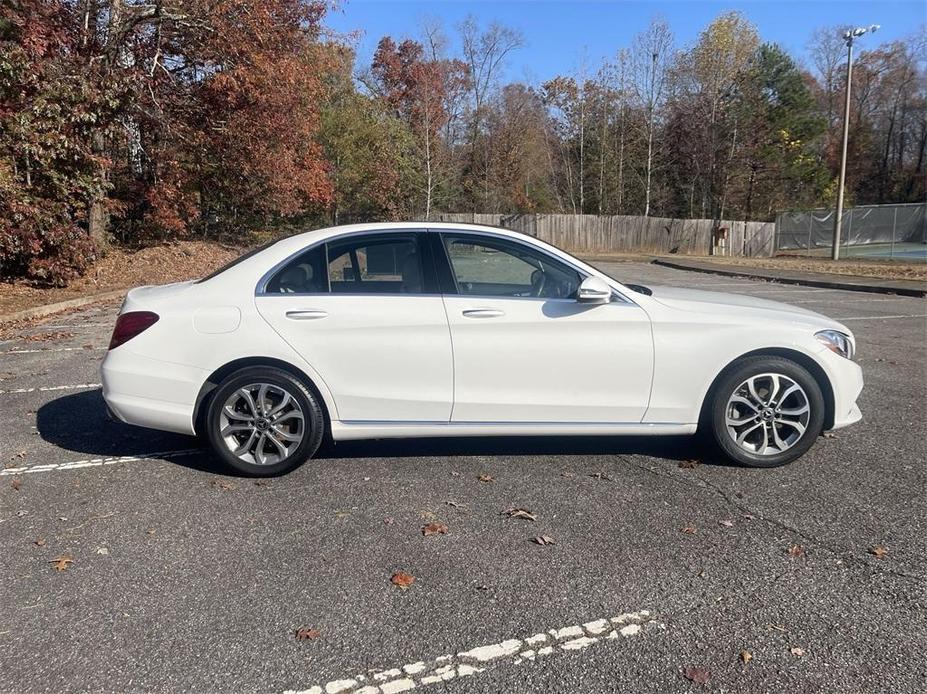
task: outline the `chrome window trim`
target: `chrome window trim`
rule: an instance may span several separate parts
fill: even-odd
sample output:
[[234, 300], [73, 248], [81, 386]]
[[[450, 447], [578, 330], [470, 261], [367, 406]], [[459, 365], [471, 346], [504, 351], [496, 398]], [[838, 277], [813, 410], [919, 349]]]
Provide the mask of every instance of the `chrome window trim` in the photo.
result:
[[[514, 300], [569, 301], [574, 302], [578, 300], [569, 298], [547, 299], [532, 297], [512, 297], [493, 295], [426, 293], [339, 293], [329, 291], [310, 293], [291, 293], [267, 292], [265, 288], [274, 275], [294, 258], [321, 245], [355, 236], [376, 234], [395, 235], [426, 233], [464, 235], [493, 238], [525, 246], [573, 269], [584, 279], [592, 275], [569, 261], [553, 254], [542, 248], [505, 234], [489, 231], [454, 228], [438, 228], [430, 227], [414, 229], [353, 230], [313, 242], [296, 251], [277, 263], [264, 273], [256, 284], [254, 296], [277, 297], [359, 296], [372, 297], [405, 297], [465, 296], [479, 299]], [[609, 303], [618, 303], [624, 305], [638, 307], [637, 303], [612, 287], [612, 298]]]
[[[524, 246], [553, 260], [569, 267], [579, 274], [583, 280], [593, 275], [567, 260], [553, 254], [543, 248], [520, 240], [507, 235], [489, 231], [461, 229], [438, 229], [430, 228], [429, 231], [442, 235], [446, 234], [455, 235], [467, 235], [479, 237], [490, 237]], [[458, 293], [450, 296], [470, 297], [484, 299], [504, 299], [508, 300], [515, 299], [523, 299], [549, 301], [553, 300], [577, 302], [579, 300], [570, 298], [548, 299], [533, 297], [517, 297], [493, 295], [462, 294]], [[639, 306], [612, 286], [612, 299], [607, 303], [614, 303], [616, 298], [620, 304]], [[453, 273], [453, 265], [450, 269]], [[448, 264], [450, 260], [448, 256]]]

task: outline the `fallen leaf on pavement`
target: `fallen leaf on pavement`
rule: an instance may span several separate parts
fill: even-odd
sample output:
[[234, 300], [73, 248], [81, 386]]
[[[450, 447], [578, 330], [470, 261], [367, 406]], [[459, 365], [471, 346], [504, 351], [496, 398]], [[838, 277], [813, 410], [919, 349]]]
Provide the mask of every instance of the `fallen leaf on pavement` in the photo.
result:
[[710, 677], [710, 673], [706, 668], [693, 666], [688, 666], [682, 671], [685, 678], [695, 683], [705, 685]]
[[889, 551], [887, 547], [879, 545], [869, 548], [868, 552], [872, 555], [879, 559], [883, 559], [888, 555]]
[[744, 664], [748, 664], [753, 658], [752, 653], [748, 650], [742, 650], [740, 654], [740, 659]]
[[696, 528], [691, 526], [688, 526], [681, 528], [681, 532], [688, 534], [695, 534], [696, 532]]
[[74, 559], [69, 555], [62, 555], [48, 562], [53, 565], [53, 568], [57, 571], [64, 571], [68, 569], [70, 564], [74, 563]]
[[478, 476], [478, 480], [485, 483], [494, 482], [495, 478], [491, 475], [487, 474], [482, 474]]
[[318, 630], [313, 628], [300, 628], [296, 630], [295, 636], [299, 640], [314, 640], [320, 637], [322, 633]]
[[46, 541], [44, 537], [39, 537], [41, 538], [36, 539], [33, 544], [39, 547], [42, 547], [46, 545]]
[[107, 547], [101, 547], [96, 550], [97, 555], [105, 555], [103, 556], [109, 555], [109, 551]]
[[232, 483], [225, 481], [217, 480], [212, 481], [212, 485], [218, 488], [223, 491], [230, 491], [235, 489], [236, 485]]
[[422, 527], [422, 535], [427, 537], [427, 536], [439, 534], [448, 534], [448, 527], [446, 524], [438, 522], [432, 522]]
[[404, 572], [395, 572], [391, 578], [391, 582], [398, 587], [405, 589], [411, 586], [415, 580], [414, 576]]
[[513, 518], [526, 519], [524, 520], [536, 521], [536, 516], [526, 509], [516, 507], [505, 510], [500, 514]]
[[535, 537], [531, 540], [536, 544], [544, 546], [556, 544], [555, 540], [549, 536], [543, 535]]
[[611, 481], [611, 479], [606, 473], [602, 472], [595, 472], [588, 476], [594, 479], [599, 479], [605, 481]]
[[451, 500], [448, 500], [444, 503], [452, 508], [464, 510], [469, 510], [468, 505], [464, 504]]
[[728, 519], [723, 519], [725, 520], [720, 520], [718, 524], [722, 527], [729, 528], [733, 527], [734, 523], [733, 521]]
[[678, 467], [682, 469], [694, 469], [698, 467], [701, 463], [698, 459], [691, 459], [689, 460], [683, 460], [678, 463]]
[[22, 484], [20, 480], [15, 478], [11, 481], [10, 486], [12, 489], [17, 491], [20, 490]]
[[805, 652], [803, 648], [797, 647], [790, 648], [790, 654], [796, 657], [800, 657], [804, 656]]
[[837, 435], [832, 432], [826, 432], [823, 434], [823, 438], [834, 439], [838, 438]]
[[798, 544], [793, 544], [788, 547], [787, 553], [789, 557], [795, 558], [799, 558], [805, 556], [805, 549], [802, 545]]

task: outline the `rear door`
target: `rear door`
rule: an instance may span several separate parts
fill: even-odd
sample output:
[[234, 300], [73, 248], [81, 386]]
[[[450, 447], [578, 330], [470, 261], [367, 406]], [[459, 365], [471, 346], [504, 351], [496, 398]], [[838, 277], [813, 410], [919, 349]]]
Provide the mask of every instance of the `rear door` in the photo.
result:
[[449, 286], [445, 300], [452, 339], [455, 370], [453, 422], [639, 423], [648, 407], [653, 367], [653, 347], [649, 316], [634, 303], [617, 297], [610, 303], [594, 305], [579, 303], [574, 297], [583, 276], [572, 267], [537, 248], [509, 238], [474, 232], [442, 233], [434, 245], [440, 273]]
[[256, 295], [257, 308], [269, 325], [319, 373], [334, 396], [338, 420], [349, 422], [393, 421], [410, 422], [448, 422], [451, 412], [453, 392], [453, 367], [446, 315], [442, 299], [437, 291], [434, 268], [424, 232], [371, 232], [340, 237], [307, 250], [288, 261]]

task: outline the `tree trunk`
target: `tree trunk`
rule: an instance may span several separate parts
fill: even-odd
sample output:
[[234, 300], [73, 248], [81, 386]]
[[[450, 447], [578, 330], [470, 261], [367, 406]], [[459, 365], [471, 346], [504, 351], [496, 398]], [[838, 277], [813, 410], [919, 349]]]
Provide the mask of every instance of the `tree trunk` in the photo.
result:
[[[108, 244], [108, 236], [109, 216], [105, 204], [105, 192], [93, 193], [88, 203], [88, 234], [94, 245], [99, 250], [104, 249]], [[92, 150], [95, 155], [103, 156], [105, 152], [105, 140], [102, 132], [97, 131], [92, 134], [91, 139]], [[101, 180], [105, 182], [108, 179], [106, 169], [101, 167], [100, 174]]]

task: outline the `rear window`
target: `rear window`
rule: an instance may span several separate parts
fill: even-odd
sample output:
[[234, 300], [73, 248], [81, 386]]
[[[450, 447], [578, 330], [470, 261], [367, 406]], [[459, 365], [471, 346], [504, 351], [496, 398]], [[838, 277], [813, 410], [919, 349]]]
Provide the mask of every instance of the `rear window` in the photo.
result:
[[254, 248], [233, 260], [206, 276], [196, 281], [196, 284], [205, 282], [219, 275], [251, 257], [265, 250], [280, 241], [282, 239], [275, 239]]

